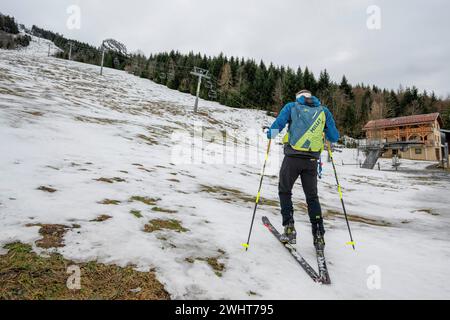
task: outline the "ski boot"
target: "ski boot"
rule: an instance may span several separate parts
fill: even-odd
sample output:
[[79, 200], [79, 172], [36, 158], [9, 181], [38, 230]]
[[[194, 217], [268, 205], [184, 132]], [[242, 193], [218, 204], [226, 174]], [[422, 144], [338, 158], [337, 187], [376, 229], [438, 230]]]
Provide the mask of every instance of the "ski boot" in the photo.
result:
[[312, 232], [314, 240], [314, 246], [315, 246], [317, 250], [323, 250], [325, 246], [325, 242], [324, 237], [325, 232], [323, 222], [321, 219], [320, 221], [312, 223]]
[[284, 232], [280, 237], [280, 241], [285, 244], [289, 244], [288, 243], [292, 245], [296, 244], [296, 239], [297, 233], [293, 223], [289, 223], [291, 224], [286, 225], [284, 231]]

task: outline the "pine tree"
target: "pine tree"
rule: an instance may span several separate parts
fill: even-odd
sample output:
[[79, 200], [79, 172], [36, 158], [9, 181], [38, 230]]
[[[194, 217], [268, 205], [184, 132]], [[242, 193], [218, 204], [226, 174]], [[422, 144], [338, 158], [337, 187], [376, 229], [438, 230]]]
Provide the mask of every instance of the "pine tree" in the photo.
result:
[[410, 88], [406, 88], [406, 89], [400, 102], [399, 107], [396, 111], [395, 117], [396, 116], [405, 115], [407, 111], [407, 108], [410, 107], [415, 99], [412, 91]]
[[297, 90], [299, 91], [305, 88], [304, 79], [304, 75], [301, 68], [299, 67], [298, 67], [296, 75], [296, 82]]
[[7, 33], [14, 34], [18, 34], [19, 32], [17, 23], [15, 21], [14, 17], [6, 16], [4, 16], [0, 14], [0, 31], [3, 31]]
[[285, 79], [284, 83], [286, 96], [285, 97], [285, 102], [293, 101], [295, 100], [295, 96], [299, 89], [297, 86], [297, 82], [296, 75], [292, 69], [291, 68], [287, 68]]
[[356, 119], [355, 110], [356, 109], [354, 103], [349, 103], [345, 110], [344, 123], [343, 122], [344, 127], [344, 133], [350, 136], [354, 136], [355, 130]]
[[449, 103], [442, 113], [442, 117], [444, 124], [443, 129], [445, 129], [450, 130], [450, 103]]
[[326, 91], [329, 90], [331, 82], [330, 81], [330, 77], [326, 69], [325, 70], [321, 72], [319, 78], [317, 88], [318, 92], [322, 92], [321, 93]]
[[272, 110], [276, 111], [281, 110], [281, 109], [283, 105], [283, 88], [282, 79], [279, 77], [276, 81], [276, 82], [273, 93], [273, 97], [274, 105], [272, 108]]
[[391, 90], [386, 102], [387, 106], [387, 116], [390, 117], [396, 117], [399, 115], [400, 109], [400, 104], [396, 94], [393, 90]]
[[[371, 107], [373, 102], [371, 92], [370, 90], [366, 89], [364, 94], [362, 98], [360, 110], [359, 125], [360, 129], [364, 127], [364, 126], [367, 122], [371, 111]], [[358, 133], [359, 137], [362, 134], [361, 129]]]
[[346, 77], [344, 75], [341, 81], [341, 83], [339, 87], [347, 97], [349, 99], [353, 99], [354, 97], [351, 86], [349, 84]]
[[304, 75], [303, 76], [305, 89], [311, 91], [314, 95], [315, 93], [317, 88], [317, 84], [313, 73], [309, 71], [308, 67], [305, 67]]
[[421, 110], [421, 113], [425, 114], [429, 113], [429, 109], [428, 100], [429, 100], [427, 91], [425, 89], [424, 91], [418, 98], [419, 109]]

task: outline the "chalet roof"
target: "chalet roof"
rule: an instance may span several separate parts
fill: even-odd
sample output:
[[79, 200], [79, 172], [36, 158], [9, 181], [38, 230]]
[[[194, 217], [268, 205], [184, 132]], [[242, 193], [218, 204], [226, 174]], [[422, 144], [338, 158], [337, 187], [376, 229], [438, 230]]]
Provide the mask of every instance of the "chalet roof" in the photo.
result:
[[374, 120], [370, 121], [364, 126], [363, 130], [380, 129], [390, 127], [395, 127], [409, 125], [413, 125], [433, 122], [438, 120], [441, 126], [443, 123], [439, 113], [433, 113], [429, 114], [425, 114], [408, 116], [393, 118]]

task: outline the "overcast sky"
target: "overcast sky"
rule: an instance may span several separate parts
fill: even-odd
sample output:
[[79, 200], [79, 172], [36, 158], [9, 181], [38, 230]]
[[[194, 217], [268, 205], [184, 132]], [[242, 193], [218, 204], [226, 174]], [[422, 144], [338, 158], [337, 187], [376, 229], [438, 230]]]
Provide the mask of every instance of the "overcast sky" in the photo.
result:
[[[252, 58], [281, 65], [288, 65], [294, 68], [307, 66], [318, 76], [319, 71], [326, 68], [334, 81], [339, 81], [344, 73], [352, 84], [360, 83], [373, 84], [391, 89], [397, 89], [399, 85], [408, 86], [416, 85], [419, 89], [433, 91], [442, 96], [450, 95], [450, 0], [309, 0], [129, 0], [125, 1], [115, 0], [0, 0], [0, 12], [15, 16], [19, 22], [29, 26], [34, 24], [97, 46], [106, 38], [114, 38], [126, 44], [130, 51], [143, 50], [146, 54], [174, 49], [183, 52], [193, 51], [213, 55], [223, 52], [227, 55]], [[81, 10], [81, 28], [72, 30], [67, 27], [68, 14], [67, 7], [77, 4]], [[372, 5], [380, 7], [381, 29], [368, 29], [367, 20], [374, 16], [367, 13], [367, 8]]]

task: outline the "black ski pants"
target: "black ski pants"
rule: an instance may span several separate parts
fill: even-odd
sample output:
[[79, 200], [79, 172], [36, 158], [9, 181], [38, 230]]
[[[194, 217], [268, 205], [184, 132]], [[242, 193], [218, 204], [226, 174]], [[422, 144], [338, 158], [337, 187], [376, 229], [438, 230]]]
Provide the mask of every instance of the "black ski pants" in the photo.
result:
[[309, 217], [312, 223], [320, 221], [322, 218], [322, 214], [321, 207], [318, 196], [317, 183], [317, 179], [318, 159], [313, 158], [285, 156], [280, 172], [279, 189], [279, 194], [282, 217], [283, 217], [283, 227], [294, 222], [293, 214], [294, 212], [292, 200], [292, 190], [295, 183], [299, 176], [300, 176], [304, 193], [305, 193]]

